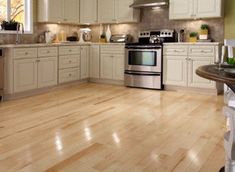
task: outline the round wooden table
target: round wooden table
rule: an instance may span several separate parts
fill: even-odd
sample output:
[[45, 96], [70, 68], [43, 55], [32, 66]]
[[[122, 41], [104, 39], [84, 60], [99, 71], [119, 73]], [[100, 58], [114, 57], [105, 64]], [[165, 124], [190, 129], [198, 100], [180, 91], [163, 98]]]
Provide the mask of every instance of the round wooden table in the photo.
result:
[[[235, 67], [226, 65], [221, 65], [221, 67], [218, 66], [220, 65], [205, 65], [200, 67], [196, 70], [196, 74], [204, 78], [215, 81], [220, 82], [226, 84], [235, 94], [235, 75], [231, 75], [224, 71], [227, 68], [234, 68], [235, 70]], [[221, 168], [220, 172], [224, 172], [225, 171], [225, 167]]]
[[[196, 70], [196, 74], [204, 78], [215, 81], [219, 82], [224, 83], [230, 88], [231, 88], [234, 93], [235, 91], [235, 76], [230, 75], [223, 70], [227, 68], [232, 68], [232, 66], [224, 65], [222, 65], [219, 69], [219, 65], [205, 65], [200, 67]], [[235, 70], [235, 67], [234, 68]]]

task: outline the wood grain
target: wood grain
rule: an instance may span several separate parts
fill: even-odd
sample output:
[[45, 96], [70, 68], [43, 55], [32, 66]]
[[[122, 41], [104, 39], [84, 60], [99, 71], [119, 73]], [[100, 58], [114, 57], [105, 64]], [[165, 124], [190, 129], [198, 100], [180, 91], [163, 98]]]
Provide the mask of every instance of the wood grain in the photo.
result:
[[43, 171], [52, 172], [109, 172], [113, 171], [120, 172], [165, 172], [172, 171], [199, 172], [218, 171], [224, 163], [223, 134], [225, 130], [225, 121], [221, 111], [223, 104], [223, 97], [180, 92], [162, 91], [126, 88], [122, 86], [117, 86], [97, 84], [83, 84], [70, 86], [32, 97], [0, 103], [0, 172], [39, 172]]

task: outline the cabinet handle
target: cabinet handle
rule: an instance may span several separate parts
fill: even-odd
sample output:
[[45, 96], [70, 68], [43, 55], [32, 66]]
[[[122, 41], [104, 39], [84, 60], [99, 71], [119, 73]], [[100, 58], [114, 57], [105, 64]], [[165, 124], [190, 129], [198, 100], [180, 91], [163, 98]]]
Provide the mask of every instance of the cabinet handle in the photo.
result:
[[72, 63], [71, 59], [69, 62], [70, 63]]
[[48, 53], [50, 53], [49, 49], [47, 52]]
[[28, 52], [25, 52], [25, 55], [28, 55]]
[[36, 62], [40, 62], [39, 58], [37, 61], [36, 59]]
[[73, 76], [71, 75], [73, 74], [69, 74], [69, 77]]
[[71, 48], [69, 51], [70, 52], [72, 52]]

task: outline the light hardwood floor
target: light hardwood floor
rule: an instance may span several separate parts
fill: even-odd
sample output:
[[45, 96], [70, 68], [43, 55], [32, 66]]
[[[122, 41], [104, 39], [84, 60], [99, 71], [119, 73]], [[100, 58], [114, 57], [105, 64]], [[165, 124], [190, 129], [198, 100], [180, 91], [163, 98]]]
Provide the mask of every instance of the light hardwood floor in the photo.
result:
[[221, 111], [223, 104], [223, 97], [210, 96], [178, 92], [159, 91], [138, 89], [132, 89], [120, 86], [92, 84], [83, 84], [54, 90], [48, 93], [18, 100], [0, 103], [0, 172], [9, 172], [13, 171], [26, 172], [36, 172], [41, 171], [54, 172], [58, 171], [63, 172], [164, 172], [172, 171], [184, 172], [217, 172], [224, 163], [223, 134], [225, 130], [225, 121]]

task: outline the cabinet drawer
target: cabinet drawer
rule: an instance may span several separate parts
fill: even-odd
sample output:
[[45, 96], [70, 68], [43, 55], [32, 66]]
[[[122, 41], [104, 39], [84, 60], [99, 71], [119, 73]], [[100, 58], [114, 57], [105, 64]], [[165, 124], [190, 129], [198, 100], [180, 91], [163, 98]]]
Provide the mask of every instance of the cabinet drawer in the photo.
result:
[[15, 59], [26, 58], [33, 58], [37, 57], [37, 48], [15, 48], [13, 52], [13, 55]]
[[176, 56], [180, 55], [187, 56], [188, 52], [188, 47], [186, 46], [166, 46], [168, 47], [164, 47], [164, 55], [176, 55]]
[[59, 83], [70, 82], [70, 81], [74, 81], [79, 79], [79, 69], [77, 68], [74, 68], [70, 69], [64, 69], [59, 71]]
[[123, 54], [125, 53], [125, 49], [124, 45], [101, 45], [100, 50], [102, 54], [106, 54], [109, 53], [114, 54], [112, 53], [119, 54]]
[[59, 49], [59, 55], [67, 55], [76, 54], [80, 54], [80, 46], [60, 46]]
[[194, 56], [214, 56], [215, 54], [215, 50], [214, 46], [190, 46], [189, 49], [189, 55]]
[[57, 47], [41, 47], [43, 48], [38, 48], [38, 57], [50, 57], [57, 56], [58, 52]]
[[77, 67], [79, 66], [79, 62], [80, 56], [78, 55], [71, 55], [67, 56], [59, 56], [59, 68], [62, 69], [66, 68]]

